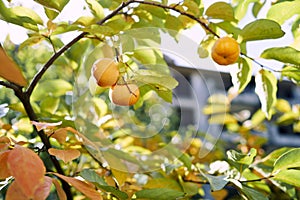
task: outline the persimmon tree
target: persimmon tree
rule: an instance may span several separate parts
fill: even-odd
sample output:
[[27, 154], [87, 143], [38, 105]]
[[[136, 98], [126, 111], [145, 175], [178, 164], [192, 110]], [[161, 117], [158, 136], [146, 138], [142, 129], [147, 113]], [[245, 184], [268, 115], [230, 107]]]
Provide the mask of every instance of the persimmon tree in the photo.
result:
[[[85, 15], [79, 12], [77, 18], [64, 21], [60, 18], [68, 5], [77, 3], [69, 0], [34, 0], [33, 8], [17, 5], [13, 1], [0, 1], [0, 18], [5, 22], [23, 27], [29, 37], [20, 44], [14, 44], [9, 37], [1, 44], [0, 55], [1, 96], [0, 115], [0, 162], [1, 196], [7, 199], [72, 199], [76, 197], [94, 199], [189, 199], [197, 195], [204, 195], [204, 186], [210, 185], [212, 195], [220, 199], [227, 197], [227, 186], [233, 187], [239, 196], [245, 199], [299, 199], [300, 175], [300, 148], [282, 147], [270, 153], [264, 153], [262, 146], [264, 141], [252, 133], [262, 128], [265, 121], [272, 120], [279, 124], [292, 124], [296, 133], [300, 130], [299, 105], [292, 105], [284, 99], [277, 99], [277, 83], [284, 79], [298, 85], [300, 81], [299, 22], [300, 4], [298, 0], [273, 2], [254, 0], [223, 2], [216, 2], [208, 6], [199, 0], [168, 1], [112, 0], [85, 0]], [[209, 116], [209, 122], [220, 124], [243, 138], [234, 149], [227, 150], [221, 140], [211, 150], [202, 144], [202, 133], [190, 128], [180, 130], [171, 123], [159, 131], [147, 127], [146, 121], [155, 124], [155, 120], [147, 118], [143, 113], [153, 111], [157, 102], [172, 103], [172, 92], [178, 85], [172, 74], [160, 45], [163, 41], [162, 32], [179, 41], [180, 32], [198, 25], [206, 32], [198, 47], [199, 59], [211, 59], [212, 47], [219, 38], [228, 37], [238, 43], [239, 56], [234, 56], [233, 65], [224, 66], [231, 74], [233, 87], [225, 95], [213, 94], [202, 111]], [[242, 120], [230, 110], [232, 100], [244, 91], [254, 75], [257, 92], [262, 108], [248, 118]], [[103, 58], [117, 63], [118, 72], [101, 71], [107, 81], [112, 72], [115, 80], [106, 87], [99, 87], [93, 73], [93, 64]], [[252, 41], [283, 39], [288, 32], [294, 43], [263, 49], [259, 59], [246, 50], [253, 45]], [[264, 62], [268, 59], [281, 64], [280, 69]], [[254, 18], [242, 26], [241, 22], [247, 20], [246, 14]], [[176, 113], [170, 113], [169, 117], [176, 121]], [[122, 106], [112, 104], [116, 97]], [[109, 90], [115, 93], [110, 102]], [[207, 152], [205, 157], [200, 155], [200, 150]], [[118, 91], [128, 95], [126, 100]], [[157, 106], [158, 112], [163, 112], [162, 107]], [[268, 9], [265, 15], [260, 9]], [[287, 22], [293, 26], [284, 26]], [[68, 42], [62, 39], [67, 36]], [[163, 120], [156, 116], [157, 121]]]

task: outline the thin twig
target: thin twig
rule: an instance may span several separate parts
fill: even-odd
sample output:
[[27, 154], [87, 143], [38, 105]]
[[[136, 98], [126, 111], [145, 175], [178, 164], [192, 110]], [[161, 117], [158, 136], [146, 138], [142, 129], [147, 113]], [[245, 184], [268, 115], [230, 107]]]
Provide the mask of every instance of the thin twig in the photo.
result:
[[209, 32], [218, 38], [220, 38], [220, 36], [216, 33], [205, 23], [199, 18], [189, 13], [183, 11], [176, 7], [179, 5], [175, 6], [170, 6], [162, 4], [155, 2], [150, 2], [138, 0], [133, 0], [132, 3], [134, 3], [145, 4], [154, 6], [175, 11], [196, 21]]

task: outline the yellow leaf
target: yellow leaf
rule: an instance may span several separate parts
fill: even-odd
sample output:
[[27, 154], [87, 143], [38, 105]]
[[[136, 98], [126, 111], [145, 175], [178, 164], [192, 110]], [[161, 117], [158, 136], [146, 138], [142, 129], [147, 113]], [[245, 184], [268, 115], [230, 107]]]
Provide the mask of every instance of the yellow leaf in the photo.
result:
[[50, 148], [48, 151], [50, 155], [56, 156], [58, 158], [62, 160], [66, 163], [75, 159], [79, 157], [80, 155], [80, 151], [75, 149], [61, 150], [53, 148]]
[[2, 47], [0, 45], [0, 76], [5, 79], [21, 86], [25, 86], [26, 84], [26, 80], [23, 75], [21, 71], [17, 66], [7, 55]]

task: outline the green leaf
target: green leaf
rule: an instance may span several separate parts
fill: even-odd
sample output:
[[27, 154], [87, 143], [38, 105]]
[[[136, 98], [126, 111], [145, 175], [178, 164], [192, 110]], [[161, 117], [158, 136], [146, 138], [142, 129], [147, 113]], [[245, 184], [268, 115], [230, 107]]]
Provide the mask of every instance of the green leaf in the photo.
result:
[[36, 2], [42, 5], [47, 8], [54, 9], [60, 12], [61, 12], [66, 5], [69, 1], [70, 0], [33, 0]]
[[166, 188], [155, 188], [153, 189], [147, 189], [141, 190], [135, 193], [136, 197], [136, 199], [140, 199], [155, 200], [159, 199], [160, 200], [165, 200], [176, 199], [182, 197], [184, 197], [185, 193], [179, 191]]
[[99, 188], [107, 192], [111, 193], [111, 194], [119, 199], [124, 200], [128, 199], [128, 195], [126, 193], [119, 190], [112, 186], [109, 186], [102, 177], [99, 176], [94, 170], [90, 169], [85, 169], [81, 171], [79, 175], [85, 179], [86, 180], [93, 183]]
[[23, 17], [27, 17], [31, 19], [37, 24], [43, 25], [43, 21], [39, 15], [33, 10], [32, 9], [21, 6], [17, 6], [15, 7], [10, 8], [10, 11], [16, 15], [23, 18]]
[[284, 99], [278, 99], [275, 106], [278, 111], [282, 113], [293, 111], [292, 110], [290, 103], [286, 100]]
[[261, 55], [262, 58], [268, 59], [272, 59], [280, 61], [280, 62], [292, 64], [300, 66], [300, 51], [295, 49], [292, 47], [274, 47], [272, 48], [266, 49]]
[[276, 22], [271, 20], [265, 19], [259, 19], [257, 20], [252, 22], [246, 25], [242, 30], [240, 34], [242, 37], [244, 42], [245, 41], [263, 40], [266, 39], [274, 39], [282, 37], [285, 33], [281, 30], [281, 26]]
[[223, 19], [229, 21], [236, 21], [235, 17], [234, 16], [234, 11], [230, 4], [223, 2], [217, 2], [209, 6], [205, 13], [209, 18], [218, 19]]
[[[32, 12], [32, 14], [28, 16], [26, 14], [30, 13], [30, 11], [28, 9], [20, 7], [15, 8], [7, 8], [3, 2], [4, 1], [0, 1], [0, 19], [2, 19], [6, 21], [7, 22], [15, 24], [34, 31], [38, 31], [39, 29], [38, 30], [37, 22], [33, 19], [31, 17], [35, 18], [38, 21], [40, 21], [36, 15], [38, 15], [34, 12]], [[14, 13], [14, 9], [17, 11], [18, 11], [18, 13]], [[22, 13], [23, 10], [26, 13]]]
[[226, 186], [229, 181], [226, 178], [228, 177], [224, 175], [216, 176], [211, 175], [207, 174], [204, 174], [203, 172], [203, 174], [207, 179], [210, 184], [212, 191], [217, 191], [222, 189]]
[[275, 76], [272, 72], [265, 70], [261, 69], [255, 78], [256, 86], [255, 91], [259, 98], [261, 103], [261, 108], [264, 113], [265, 113], [266, 117], [270, 120], [272, 116], [272, 110], [273, 108], [276, 104], [277, 96], [276, 98], [277, 88], [277, 80]]
[[283, 170], [274, 175], [274, 179], [280, 181], [284, 182], [297, 187], [300, 187], [300, 170], [297, 170], [292, 169], [288, 170]]
[[102, 6], [95, 0], [86, 0], [87, 5], [88, 3], [89, 8], [94, 16], [95, 16], [97, 20], [99, 20], [103, 18], [104, 18], [104, 11]]
[[239, 189], [247, 196], [249, 200], [268, 200], [268, 197], [263, 194], [260, 192], [252, 188], [248, 187], [244, 185], [243, 184], [242, 188]]
[[227, 151], [227, 153], [228, 159], [237, 163], [248, 165], [252, 164], [254, 160], [254, 158], [257, 154], [257, 150], [253, 148], [251, 148], [249, 152], [250, 153], [244, 154], [240, 153], [234, 150], [231, 150]]
[[191, 158], [185, 153], [179, 150], [178, 148], [171, 144], [167, 144], [169, 145], [165, 145], [164, 147], [167, 151], [169, 153], [173, 156], [179, 160], [190, 170], [192, 165]]
[[230, 159], [227, 161], [239, 171], [242, 173], [250, 164], [252, 164], [257, 153], [257, 150], [253, 148], [251, 148], [249, 153], [247, 154], [243, 154], [238, 152], [234, 150], [230, 150], [226, 152], [227, 154], [228, 159]]
[[275, 161], [274, 165], [273, 172], [275, 172], [279, 170], [283, 170], [291, 168], [296, 168], [300, 167], [300, 148], [296, 148], [287, 152], [282, 155]]
[[294, 16], [295, 15], [300, 13], [300, 7], [299, 0], [294, 0], [296, 1], [289, 1], [278, 3], [274, 5], [272, 5], [267, 14], [267, 18], [271, 19], [279, 23], [279, 24], [283, 24], [286, 20]]
[[262, 1], [264, 2], [259, 1], [255, 2], [252, 8], [252, 13], [254, 17], [257, 17], [259, 12], [260, 12], [260, 11], [265, 4], [266, 2], [266, 0]]
[[288, 147], [283, 147], [278, 149], [277, 149], [273, 151], [265, 157], [262, 160], [263, 163], [268, 166], [272, 166], [272, 168], [274, 164], [279, 157], [285, 153], [289, 151], [294, 148]]
[[241, 29], [237, 27], [236, 26], [234, 23], [227, 21], [221, 21], [223, 22], [215, 23], [215, 25], [219, 27], [223, 30], [228, 34], [232, 34], [234, 38], [237, 38], [239, 35], [241, 31]]
[[60, 13], [56, 11], [48, 8], [46, 7], [44, 7], [44, 9], [45, 13], [50, 20], [54, 20], [59, 14]]
[[234, 86], [234, 88], [236, 88], [239, 93], [243, 92], [246, 87], [251, 80], [252, 74], [252, 66], [251, 62], [247, 59], [242, 58], [242, 62], [239, 62], [238, 65], [238, 71], [232, 70], [230, 74], [231, 74], [232, 82]]
[[82, 26], [89, 26], [96, 23], [96, 18], [91, 16], [82, 16], [78, 18], [73, 24], [78, 24]]
[[299, 85], [300, 85], [300, 69], [298, 67], [290, 66], [285, 66], [282, 70], [281, 75], [282, 77], [286, 77], [295, 83]]
[[175, 190], [180, 191], [182, 191], [182, 189], [180, 185], [176, 180], [168, 178], [153, 178], [155, 179], [150, 179], [144, 186], [145, 189], [162, 188], [166, 188]]
[[94, 170], [90, 169], [83, 169], [79, 174], [81, 177], [90, 182], [97, 183], [101, 185], [108, 185], [103, 178], [98, 175]]
[[178, 82], [170, 75], [168, 75], [162, 74], [152, 70], [138, 70], [136, 75], [133, 78], [133, 80], [146, 84], [156, 85], [165, 87], [166, 88], [171, 90], [175, 88], [178, 84]]
[[73, 87], [70, 83], [64, 80], [60, 79], [57, 79], [53, 80], [46, 80], [38, 84], [36, 88], [34, 90], [32, 95], [32, 99], [35, 100], [42, 100], [47, 96], [49, 96], [58, 97], [66, 94], [66, 92], [71, 91], [72, 91]]
[[200, 17], [198, 16], [202, 15], [202, 9], [200, 4], [199, 6], [199, 3], [192, 0], [185, 0], [182, 5], [183, 6], [187, 8], [188, 9], [184, 12], [191, 14], [196, 17]]
[[44, 36], [40, 35], [34, 35], [30, 37], [21, 43], [19, 47], [20, 50], [24, 48], [25, 47], [33, 45], [38, 43], [46, 39]]
[[238, 3], [236, 8], [235, 9], [235, 18], [239, 20], [241, 20], [246, 14], [248, 10], [249, 4], [254, 2], [258, 2], [260, 0], [238, 0]]
[[299, 114], [296, 113], [292, 111], [288, 112], [287, 112], [282, 115], [276, 120], [276, 124], [282, 125], [284, 126], [292, 124], [298, 120], [299, 118]]
[[177, 17], [170, 15], [169, 14], [166, 18], [165, 24], [165, 28], [168, 29], [170, 29], [169, 34], [174, 37], [176, 37], [178, 35], [179, 31], [183, 29], [184, 28], [182, 23]]
[[56, 97], [52, 97], [51, 96], [47, 97], [41, 101], [40, 107], [42, 111], [45, 111], [52, 114], [56, 114], [55, 113], [59, 106], [60, 100], [60, 99]]

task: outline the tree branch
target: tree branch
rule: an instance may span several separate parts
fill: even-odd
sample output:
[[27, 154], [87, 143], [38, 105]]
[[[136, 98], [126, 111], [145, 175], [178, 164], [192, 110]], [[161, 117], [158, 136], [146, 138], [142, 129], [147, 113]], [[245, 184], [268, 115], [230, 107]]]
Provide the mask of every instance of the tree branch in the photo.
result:
[[[54, 53], [53, 55], [48, 61], [40, 70], [34, 77], [30, 84], [29, 85], [26, 91], [26, 92], [29, 97], [32, 93], [35, 87], [44, 74], [53, 63], [67, 50], [73, 45], [81, 39], [86, 35], [88, 34], [87, 32], [83, 32], [80, 34], [67, 44], [61, 48], [58, 52]], [[101, 25], [114, 16], [121, 10], [126, 7], [130, 4], [134, 2], [133, 0], [128, 0], [130, 1], [124, 2], [117, 8], [108, 15], [98, 22], [96, 23], [99, 25]]]
[[133, 3], [145, 4], [154, 6], [175, 11], [196, 21], [205, 29], [212, 34], [218, 38], [220, 38], [220, 36], [216, 33], [205, 23], [199, 18], [189, 13], [183, 11], [177, 8], [175, 8], [179, 5], [175, 6], [170, 6], [154, 2], [150, 2], [139, 0], [133, 0]]

